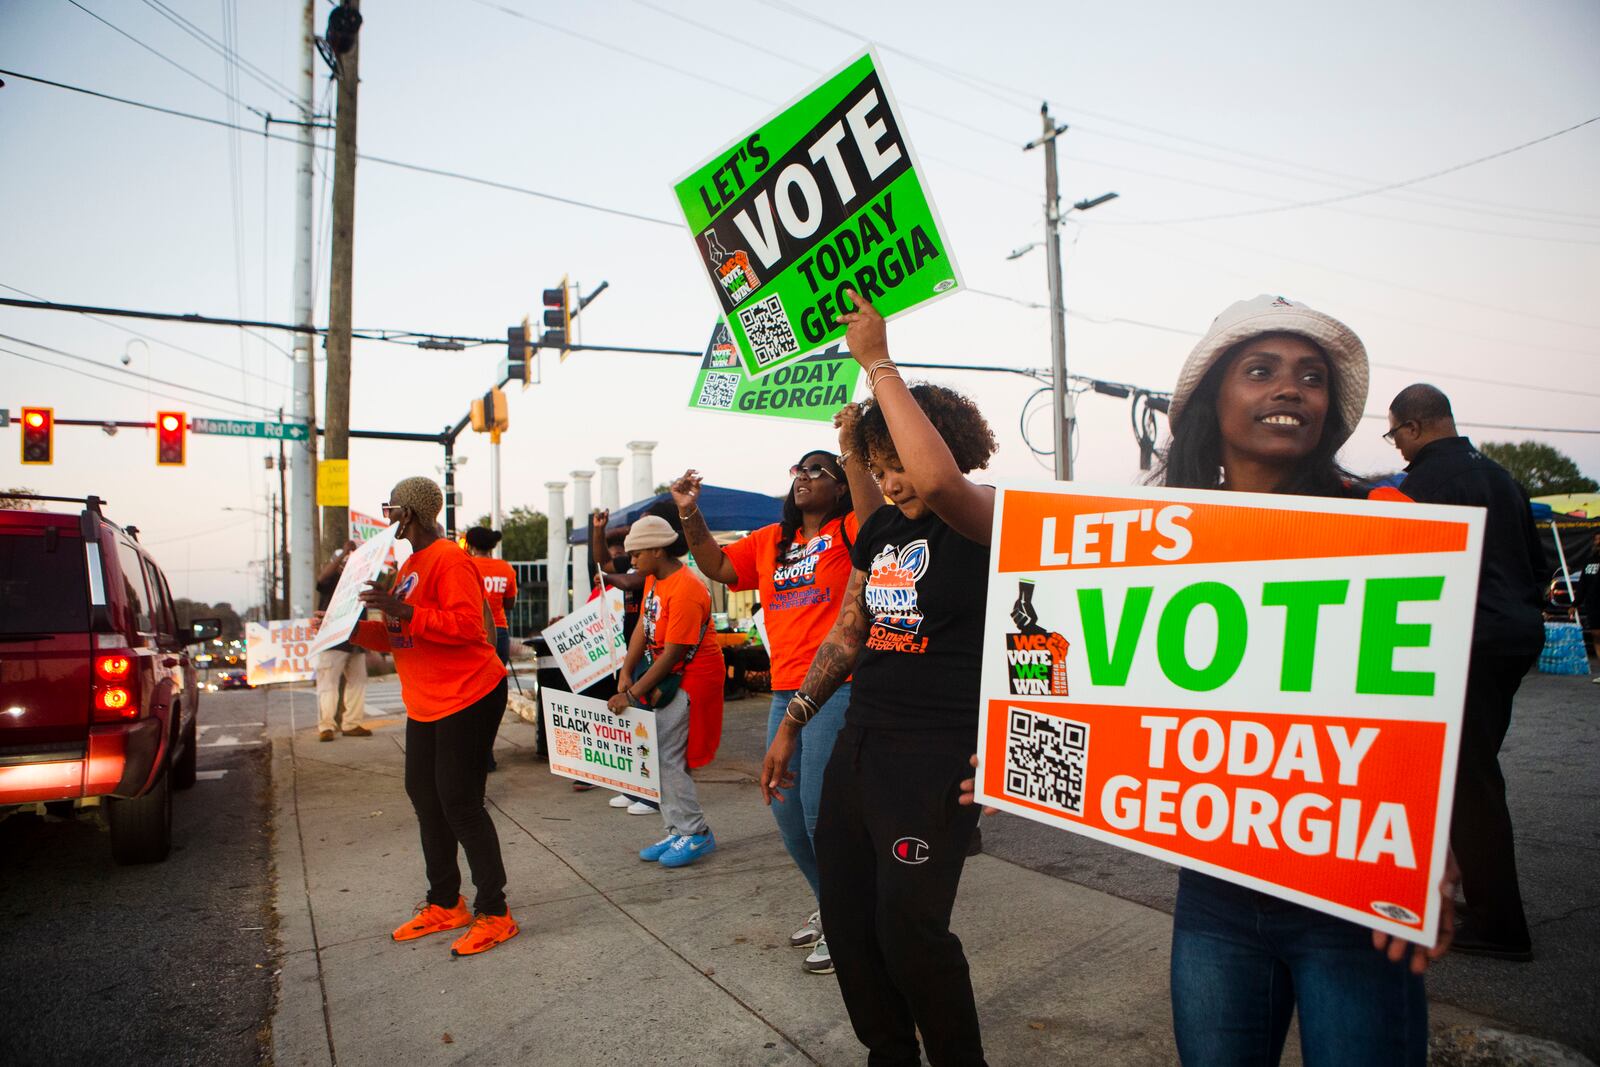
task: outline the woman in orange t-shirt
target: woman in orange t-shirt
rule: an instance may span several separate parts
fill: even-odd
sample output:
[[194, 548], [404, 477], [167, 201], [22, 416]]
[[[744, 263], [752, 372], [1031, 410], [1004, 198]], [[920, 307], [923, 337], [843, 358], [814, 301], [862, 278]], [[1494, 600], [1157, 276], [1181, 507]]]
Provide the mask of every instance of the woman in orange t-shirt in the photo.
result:
[[[504, 713], [507, 696], [506, 672], [492, 645], [490, 614], [476, 568], [454, 541], [438, 536], [435, 525], [444, 500], [440, 486], [425, 477], [412, 477], [397, 483], [383, 509], [401, 539], [409, 541], [413, 550], [396, 577], [392, 593], [372, 581], [360, 600], [383, 613], [384, 620], [359, 622], [352, 639], [358, 646], [393, 653], [406, 711], [405, 786], [419, 823], [428, 887], [426, 898], [413, 917], [393, 932], [393, 940], [404, 941], [471, 925], [452, 945], [452, 956], [479, 954], [520, 932], [505, 903], [506, 876], [496, 830], [484, 804], [487, 753]], [[461, 896], [457, 849], [465, 853], [477, 894], [471, 911]]]
[[516, 574], [510, 564], [491, 555], [502, 539], [503, 532], [479, 526], [468, 529], [465, 534], [468, 555], [480, 574], [495, 629], [495, 649], [502, 663], [510, 663], [510, 643], [507, 610], [514, 603], [517, 596]]
[[[767, 632], [772, 685], [768, 735], [769, 745], [790, 702], [798, 693], [817, 649], [837, 619], [851, 571], [850, 550], [862, 521], [884, 502], [864, 463], [821, 449], [805, 453], [789, 471], [791, 483], [780, 520], [725, 546], [718, 546], [698, 508], [701, 480], [697, 472], [689, 471], [670, 487], [694, 558], [701, 572], [733, 589], [758, 588]], [[797, 782], [779, 793], [780, 804], [770, 805], [786, 848], [816, 896], [819, 884], [813, 839], [820, 803], [822, 777], [851, 696], [848, 682], [823, 703], [794, 758]], [[834, 971], [817, 908], [790, 937], [791, 946], [813, 948], [802, 965], [807, 972], [826, 975]], [[850, 404], [835, 417], [843, 440], [851, 433], [860, 408]]]
[[667, 836], [640, 851], [640, 858], [669, 867], [687, 866], [715, 849], [716, 842], [701, 809], [688, 761], [689, 723], [701, 694], [693, 688], [693, 665], [707, 665], [716, 678], [714, 713], [720, 724], [723, 657], [709, 624], [711, 603], [707, 588], [680, 562], [687, 549], [684, 539], [664, 518], [646, 514], [631, 526], [625, 542], [633, 568], [646, 576], [640, 622], [633, 633], [619, 679], [618, 692], [607, 701], [611, 711], [621, 712], [632, 706], [648, 707], [655, 712], [660, 776], [660, 805]]

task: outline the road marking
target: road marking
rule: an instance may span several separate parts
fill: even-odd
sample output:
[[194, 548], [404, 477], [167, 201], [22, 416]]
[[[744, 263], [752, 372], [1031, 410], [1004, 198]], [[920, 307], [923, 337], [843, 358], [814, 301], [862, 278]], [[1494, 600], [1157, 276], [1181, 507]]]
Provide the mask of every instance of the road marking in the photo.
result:
[[199, 731], [204, 732], [216, 729], [224, 729], [247, 728], [255, 727], [258, 728], [265, 728], [266, 723], [245, 722], [243, 723], [219, 724], [203, 724], [198, 726]]
[[223, 747], [243, 747], [263, 744], [261, 740], [244, 741], [231, 734], [224, 734], [216, 740], [199, 744], [198, 748]]
[[227, 768], [219, 770], [214, 770], [198, 771], [196, 775], [197, 780], [210, 781], [221, 780], [228, 772]]

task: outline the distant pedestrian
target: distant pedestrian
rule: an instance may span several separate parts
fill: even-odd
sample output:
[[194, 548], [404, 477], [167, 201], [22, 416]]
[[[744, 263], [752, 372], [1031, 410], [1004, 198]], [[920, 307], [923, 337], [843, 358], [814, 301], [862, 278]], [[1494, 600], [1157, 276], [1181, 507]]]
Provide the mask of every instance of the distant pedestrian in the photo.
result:
[[[701, 477], [690, 470], [670, 486], [695, 561], [702, 572], [732, 589], [758, 589], [765, 611], [772, 684], [766, 743], [771, 744], [820, 646], [839, 615], [851, 571], [850, 554], [864, 520], [885, 504], [861, 457], [850, 455], [859, 407], [849, 404], [839, 415], [841, 456], [826, 450], [807, 451], [789, 470], [790, 487], [784, 501], [781, 520], [723, 546], [716, 541], [699, 507]], [[783, 843], [816, 896], [821, 893], [814, 842], [824, 773], [851, 698], [848, 681], [834, 691], [795, 742], [796, 785], [780, 789], [772, 809]], [[818, 905], [788, 940], [792, 947], [812, 949], [801, 965], [808, 973], [831, 974], [834, 969]]]
[[[360, 599], [384, 614], [384, 622], [360, 622], [354, 639], [359, 645], [393, 653], [406, 711], [405, 785], [418, 819], [428, 882], [427, 897], [413, 918], [392, 932], [397, 942], [471, 925], [452, 945], [453, 957], [482, 953], [520, 932], [505, 903], [505, 874], [497, 832], [483, 802], [487, 769], [484, 754], [507, 706], [507, 674], [493, 647], [491, 618], [476, 568], [454, 541], [437, 535], [436, 518], [444, 502], [441, 488], [428, 478], [413, 477], [397, 483], [383, 512], [413, 551], [400, 570], [392, 593], [373, 582]], [[457, 851], [465, 851], [477, 894], [471, 911], [461, 895]]]
[[[339, 727], [347, 737], [371, 737], [371, 731], [362, 725], [365, 715], [365, 693], [368, 677], [365, 651], [349, 641], [318, 654], [314, 667], [319, 716], [318, 729], [320, 742], [334, 741]], [[357, 547], [353, 540], [347, 540], [344, 546], [336, 551], [319, 574], [316, 586], [319, 611], [326, 609], [350, 555]], [[344, 712], [340, 716], [341, 701]]]
[[680, 559], [688, 550], [683, 536], [663, 518], [647, 514], [632, 525], [625, 542], [634, 568], [646, 576], [641, 614], [620, 673], [618, 692], [607, 702], [612, 711], [621, 712], [634, 705], [654, 710], [660, 774], [661, 810], [667, 835], [639, 852], [640, 858], [670, 868], [688, 866], [714, 851], [717, 843], [701, 808], [689, 761], [690, 725], [700, 693], [690, 687], [689, 671], [694, 662], [711, 663], [719, 680], [717, 710], [719, 714], [723, 655], [710, 628], [710, 595]]
[[[467, 553], [480, 575], [495, 628], [495, 650], [502, 663], [510, 670], [510, 640], [507, 613], [517, 598], [516, 574], [510, 564], [492, 555], [503, 536], [503, 532], [477, 525], [466, 531]], [[489, 771], [497, 770], [497, 766], [492, 747], [495, 735], [491, 735], [487, 763]]]
[[1532, 948], [1517, 877], [1513, 831], [1498, 754], [1511, 722], [1514, 695], [1543, 647], [1542, 586], [1548, 569], [1526, 494], [1509, 473], [1457, 433], [1448, 397], [1433, 385], [1415, 384], [1401, 391], [1390, 404], [1388, 438], [1409, 464], [1400, 490], [1418, 502], [1485, 508], [1485, 529], [1451, 830], [1451, 844], [1462, 873], [1462, 888], [1468, 910], [1453, 941], [1456, 951], [1518, 961], [1532, 959]]

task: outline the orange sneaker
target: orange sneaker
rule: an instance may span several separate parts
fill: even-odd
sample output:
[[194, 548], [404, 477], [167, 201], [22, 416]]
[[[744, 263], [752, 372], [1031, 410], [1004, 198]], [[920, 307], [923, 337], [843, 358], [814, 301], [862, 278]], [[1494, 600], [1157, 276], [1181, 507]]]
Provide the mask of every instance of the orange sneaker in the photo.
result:
[[481, 953], [515, 937], [519, 932], [518, 926], [508, 911], [504, 916], [478, 914], [473, 918], [471, 928], [452, 944], [452, 957], [458, 957]]
[[472, 923], [472, 914], [468, 909], [464, 898], [458, 896], [456, 905], [452, 909], [426, 903], [419, 905], [415, 916], [393, 931], [392, 938], [399, 943], [431, 934], [461, 928]]

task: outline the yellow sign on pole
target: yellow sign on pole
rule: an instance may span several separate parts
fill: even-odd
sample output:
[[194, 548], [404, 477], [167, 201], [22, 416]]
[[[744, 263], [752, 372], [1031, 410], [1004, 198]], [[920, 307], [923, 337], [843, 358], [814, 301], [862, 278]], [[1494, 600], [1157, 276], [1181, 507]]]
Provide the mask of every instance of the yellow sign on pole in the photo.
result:
[[345, 459], [322, 459], [317, 466], [317, 506], [322, 507], [349, 507], [349, 461]]

